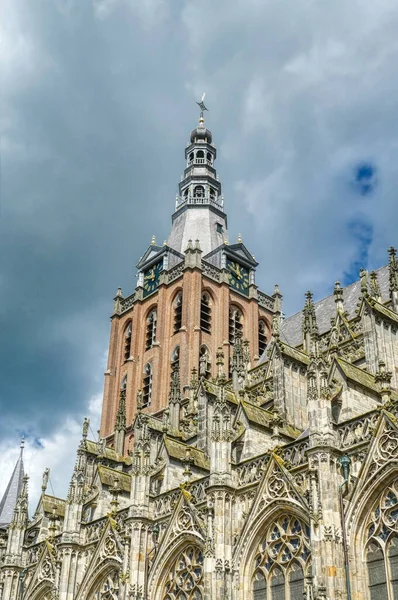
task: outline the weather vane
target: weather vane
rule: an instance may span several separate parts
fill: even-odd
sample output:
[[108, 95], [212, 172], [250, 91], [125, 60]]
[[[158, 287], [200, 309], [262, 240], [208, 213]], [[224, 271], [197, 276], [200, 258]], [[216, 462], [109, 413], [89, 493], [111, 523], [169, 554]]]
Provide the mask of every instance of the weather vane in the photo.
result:
[[203, 119], [203, 115], [204, 111], [208, 111], [208, 110], [204, 103], [205, 95], [205, 93], [203, 93], [202, 97], [200, 102], [195, 102], [197, 103], [201, 110], [200, 114], [200, 118]]

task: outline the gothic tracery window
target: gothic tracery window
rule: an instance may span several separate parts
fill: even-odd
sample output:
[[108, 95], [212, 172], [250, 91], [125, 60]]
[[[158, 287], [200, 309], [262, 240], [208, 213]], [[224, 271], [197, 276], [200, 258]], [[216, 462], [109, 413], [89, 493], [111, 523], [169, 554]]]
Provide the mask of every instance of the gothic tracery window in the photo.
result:
[[182, 292], [179, 292], [176, 297], [174, 301], [174, 326], [173, 324], [174, 333], [176, 333], [181, 329], [182, 325]]
[[304, 578], [310, 559], [310, 552], [309, 527], [296, 517], [283, 514], [279, 519], [273, 522], [268, 528], [258, 548], [254, 563], [254, 572], [252, 585], [253, 593], [253, 600], [302, 600], [305, 589]]
[[263, 354], [266, 348], [267, 344], [267, 331], [266, 324], [264, 320], [260, 320], [259, 323], [258, 335], [259, 355], [260, 356]]
[[190, 545], [181, 552], [169, 573], [164, 589], [162, 600], [203, 600], [203, 564], [204, 559], [202, 550], [196, 546]]
[[119, 579], [118, 572], [115, 571], [107, 576], [107, 578], [102, 583], [100, 587], [93, 597], [93, 600], [119, 600]]
[[398, 478], [382, 493], [371, 512], [367, 526], [366, 560], [368, 575], [368, 584], [371, 600], [398, 600]]
[[157, 317], [157, 313], [156, 308], [149, 313], [147, 318], [146, 337], [146, 350], [152, 348], [156, 340]]

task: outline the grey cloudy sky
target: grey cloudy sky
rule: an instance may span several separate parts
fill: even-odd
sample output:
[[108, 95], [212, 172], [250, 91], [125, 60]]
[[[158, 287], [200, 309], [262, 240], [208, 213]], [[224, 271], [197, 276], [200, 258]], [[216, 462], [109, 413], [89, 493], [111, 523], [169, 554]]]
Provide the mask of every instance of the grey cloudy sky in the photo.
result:
[[397, 244], [397, 189], [398, 5], [392, 0], [365, 1], [265, 0], [168, 0], [3, 0], [1, 26], [1, 242], [0, 307], [1, 348], [0, 447], [4, 457], [0, 470], [0, 492], [4, 488], [23, 432], [27, 435], [27, 460], [33, 496], [38, 494], [40, 471], [49, 464], [56, 495], [64, 494], [84, 414], [98, 417], [113, 295], [120, 284], [127, 295], [135, 286], [135, 264], [155, 233], [159, 242], [168, 236], [177, 185], [184, 166], [183, 150], [198, 117], [195, 102], [205, 90], [210, 112], [205, 115], [219, 153], [216, 167], [223, 184], [231, 240], [239, 233], [260, 264], [257, 281], [266, 292], [279, 282], [287, 315], [301, 308], [308, 287], [319, 297], [329, 293], [336, 279], [349, 284], [361, 265], [372, 269], [386, 263], [388, 245]]

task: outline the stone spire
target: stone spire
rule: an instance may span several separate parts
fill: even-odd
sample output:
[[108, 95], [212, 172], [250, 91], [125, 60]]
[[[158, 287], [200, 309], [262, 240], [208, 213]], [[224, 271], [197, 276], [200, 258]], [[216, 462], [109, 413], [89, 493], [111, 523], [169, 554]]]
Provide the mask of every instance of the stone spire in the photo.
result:
[[173, 367], [171, 379], [170, 391], [169, 396], [169, 424], [172, 432], [178, 432], [180, 419], [181, 390], [179, 370], [179, 365], [177, 361]]
[[118, 412], [117, 412], [115, 424], [115, 451], [119, 454], [123, 454], [124, 452], [125, 431], [126, 425], [126, 389], [121, 389], [120, 392]]
[[376, 271], [371, 271], [370, 276], [370, 295], [375, 299], [378, 301], [381, 301], [381, 293], [379, 285]]
[[21, 439], [20, 454], [0, 504], [0, 527], [8, 526], [11, 522], [13, 518], [15, 506], [23, 488], [24, 474], [23, 454], [24, 446], [24, 438]]
[[396, 250], [392, 245], [389, 249], [389, 283], [390, 295], [392, 303], [392, 307], [395, 312], [398, 312], [398, 263], [396, 255]]
[[216, 157], [216, 149], [212, 141], [212, 134], [205, 126], [203, 114], [201, 115], [198, 126], [191, 132], [190, 141], [185, 150], [186, 167], [181, 181], [179, 185], [179, 193], [176, 199], [175, 211], [172, 217], [172, 229], [168, 241], [168, 246], [182, 253], [187, 249], [189, 240], [198, 240], [204, 256], [228, 240], [227, 225], [227, 219], [223, 206], [223, 198], [221, 188], [214, 165]]
[[313, 338], [319, 335], [317, 323], [316, 319], [315, 308], [313, 301], [313, 295], [311, 291], [307, 291], [306, 295], [306, 301], [305, 305], [303, 309], [303, 321], [302, 325], [304, 350], [308, 353], [312, 352], [311, 351]]
[[339, 314], [344, 312], [344, 308], [343, 289], [339, 281], [335, 281], [334, 293], [334, 297], [336, 305], [336, 310]]

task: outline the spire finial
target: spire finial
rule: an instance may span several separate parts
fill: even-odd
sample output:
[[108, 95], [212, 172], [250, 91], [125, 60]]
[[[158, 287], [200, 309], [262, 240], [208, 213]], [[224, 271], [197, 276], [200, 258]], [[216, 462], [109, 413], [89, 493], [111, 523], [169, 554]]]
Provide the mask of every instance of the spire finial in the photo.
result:
[[204, 111], [208, 111], [208, 110], [204, 103], [205, 93], [203, 93], [202, 97], [200, 102], [196, 102], [198, 105], [200, 109], [200, 117], [199, 122], [201, 125], [204, 121]]
[[155, 245], [156, 243], [156, 239], [155, 235], [152, 236], [151, 245]]
[[25, 445], [25, 438], [23, 434], [22, 436], [20, 446], [21, 452], [21, 456], [22, 456]]
[[242, 243], [242, 237], [240, 232], [238, 235], [238, 243]]

